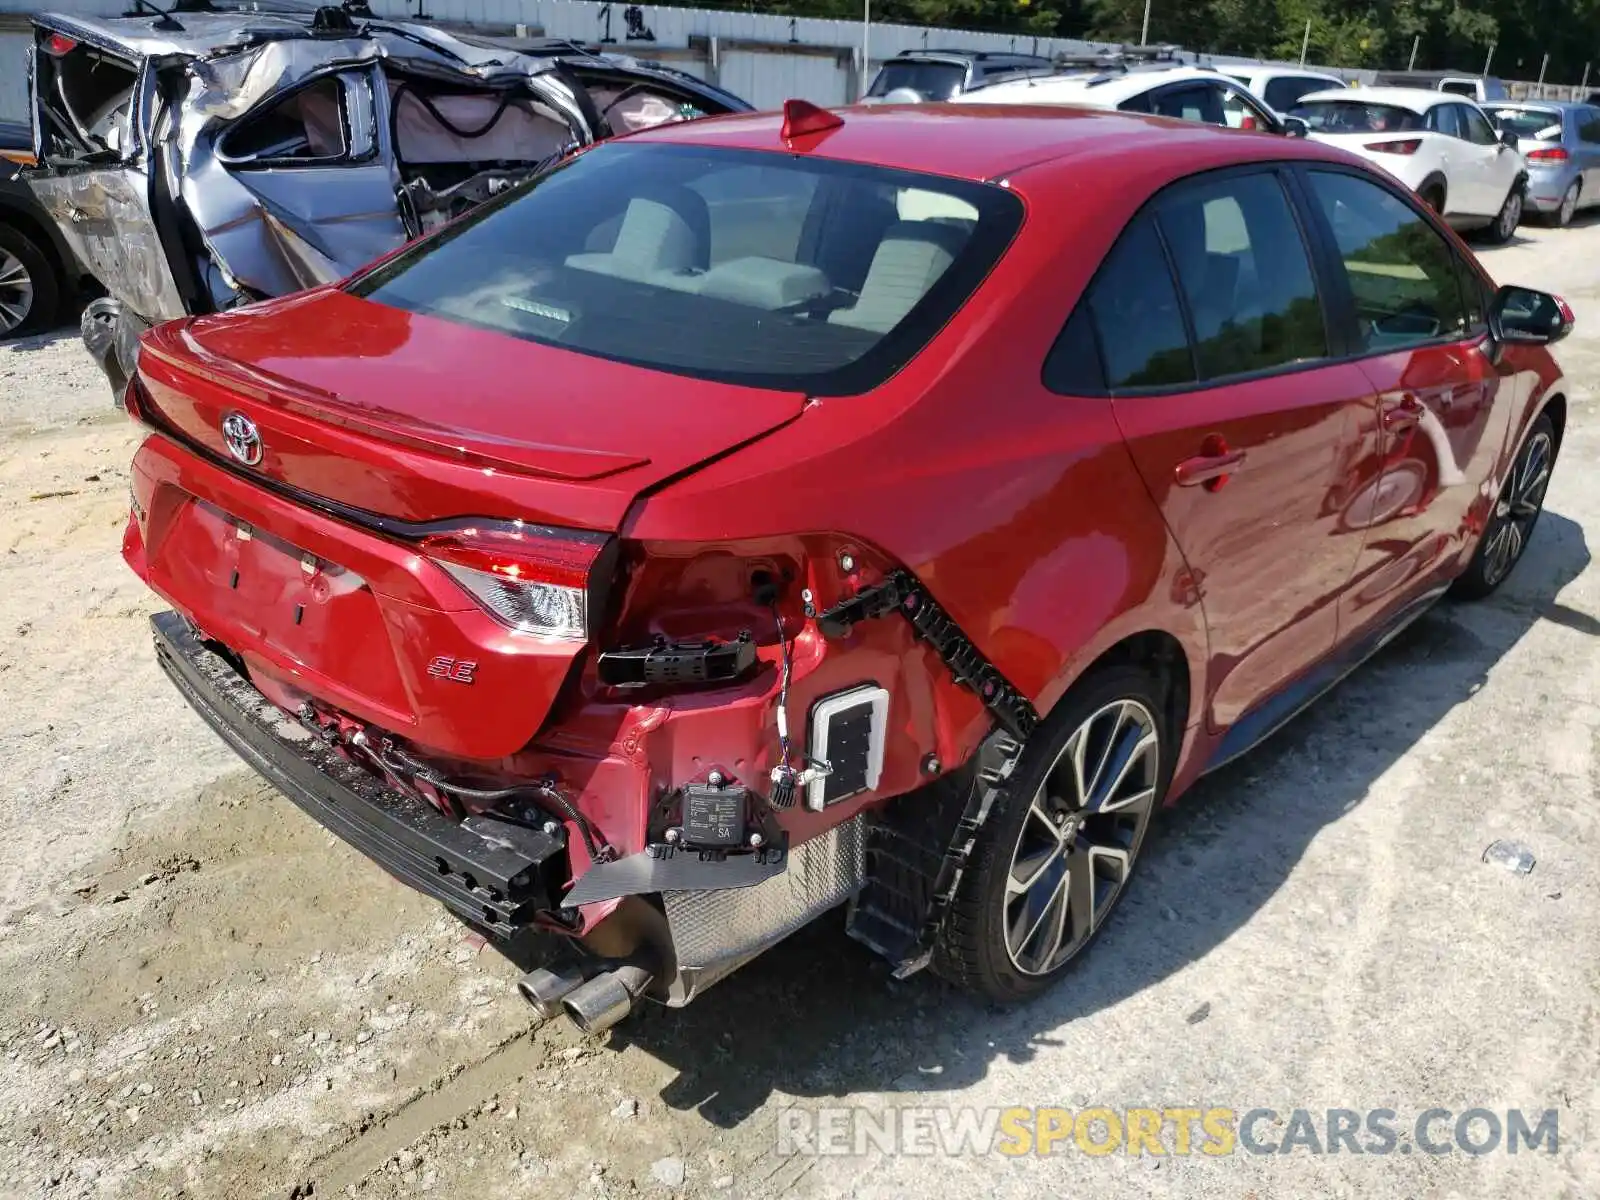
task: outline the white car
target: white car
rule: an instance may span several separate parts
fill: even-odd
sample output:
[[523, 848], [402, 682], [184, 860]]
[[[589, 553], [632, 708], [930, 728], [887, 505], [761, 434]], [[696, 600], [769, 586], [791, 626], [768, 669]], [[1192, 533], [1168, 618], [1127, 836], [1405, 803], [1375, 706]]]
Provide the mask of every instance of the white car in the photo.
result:
[[1289, 113], [1306, 94], [1347, 86], [1339, 77], [1303, 69], [1265, 66], [1241, 66], [1229, 65], [1222, 69], [1227, 76], [1241, 83], [1270, 109], [1280, 115]]
[[955, 96], [952, 102], [984, 104], [1061, 104], [1159, 115], [1204, 123], [1278, 133], [1303, 132], [1303, 127], [1275, 114], [1237, 80], [1209, 68], [1179, 66], [1149, 69], [1109, 70], [1094, 74], [1056, 75], [1006, 81]]
[[1482, 229], [1495, 244], [1509, 239], [1521, 221], [1529, 172], [1512, 134], [1501, 135], [1477, 103], [1458, 95], [1421, 89], [1372, 87], [1318, 92], [1305, 95], [1291, 113], [1305, 122], [1313, 139], [1346, 149], [1383, 168], [1406, 184], [1457, 229]]

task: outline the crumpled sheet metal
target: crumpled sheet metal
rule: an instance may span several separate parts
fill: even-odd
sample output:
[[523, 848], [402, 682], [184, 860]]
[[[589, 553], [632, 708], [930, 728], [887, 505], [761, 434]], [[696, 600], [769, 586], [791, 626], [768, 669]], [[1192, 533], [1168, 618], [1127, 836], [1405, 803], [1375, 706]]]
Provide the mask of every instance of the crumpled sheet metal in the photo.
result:
[[[425, 37], [458, 53], [463, 61], [384, 29], [362, 38], [275, 40], [187, 63], [188, 89], [179, 111], [175, 140], [179, 177], [171, 181], [193, 216], [220, 277], [211, 283], [218, 299], [239, 285], [267, 296], [340, 279], [372, 259], [403, 244], [407, 235], [394, 198], [401, 181], [388, 129], [388, 97], [381, 70], [387, 63], [412, 76], [491, 86], [519, 83], [568, 120], [576, 138], [588, 141], [579, 105], [544, 60], [509, 52], [482, 50], [428, 29]], [[216, 144], [225, 131], [257, 105], [315, 77], [365, 68], [368, 80], [364, 93], [376, 153], [364, 162], [292, 171], [231, 167], [218, 160]], [[328, 209], [329, 193], [339, 193], [344, 207], [331, 236], [317, 224], [317, 207]], [[151, 316], [181, 316], [181, 306]]]

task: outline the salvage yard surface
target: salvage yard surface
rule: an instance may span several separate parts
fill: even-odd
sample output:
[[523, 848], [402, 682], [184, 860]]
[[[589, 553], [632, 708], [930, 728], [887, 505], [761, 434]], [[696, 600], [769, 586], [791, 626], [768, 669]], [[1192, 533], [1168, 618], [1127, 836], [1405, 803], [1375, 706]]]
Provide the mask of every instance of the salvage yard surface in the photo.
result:
[[[1029, 1008], [991, 1012], [924, 976], [897, 984], [831, 920], [807, 930], [679, 1012], [649, 1007], [602, 1042], [586, 1042], [563, 1022], [537, 1027], [513, 982], [541, 947], [519, 947], [520, 967], [322, 831], [227, 752], [157, 672], [145, 619], [158, 605], [119, 560], [134, 431], [71, 334], [0, 344], [0, 1196], [107, 1196], [875, 1196], [1558, 1197], [1600, 1196], [1600, 573], [1590, 561], [1600, 537], [1600, 223], [1567, 231], [1529, 230], [1484, 258], [1497, 278], [1561, 292], [1578, 312], [1577, 333], [1556, 350], [1571, 382], [1569, 427], [1542, 524], [1510, 583], [1488, 603], [1440, 606], [1274, 741], [1201, 785], [1157, 826], [1134, 888], [1097, 947], [1063, 985]], [[983, 1110], [1025, 1106], [1397, 1110], [1402, 1130], [1424, 1109], [1558, 1112], [1558, 1152], [1335, 1155], [1087, 1156], [1074, 1148], [1046, 1157], [777, 1153], [780, 1112], [847, 1104]], [[1528, 847], [1536, 863], [1521, 875], [1483, 857], [1501, 838]]]

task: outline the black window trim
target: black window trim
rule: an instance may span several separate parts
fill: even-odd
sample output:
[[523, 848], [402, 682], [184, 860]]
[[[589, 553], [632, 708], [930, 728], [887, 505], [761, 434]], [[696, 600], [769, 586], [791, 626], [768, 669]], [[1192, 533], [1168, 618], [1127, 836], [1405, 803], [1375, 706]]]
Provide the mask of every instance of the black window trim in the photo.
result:
[[[1041, 363], [1040, 382], [1048, 392], [1062, 397], [1114, 400], [1205, 392], [1217, 388], [1352, 364], [1399, 353], [1475, 343], [1488, 335], [1486, 315], [1496, 287], [1475, 258], [1463, 256], [1453, 229], [1401, 184], [1361, 167], [1328, 160], [1282, 160], [1231, 165], [1191, 174], [1169, 182], [1147, 199], [1124, 223], [1062, 322], [1061, 329]], [[1324, 317], [1329, 355], [1211, 379], [1199, 379], [1198, 350], [1188, 303], [1154, 210], [1164, 195], [1191, 182], [1266, 172], [1277, 174], [1303, 238]], [[1344, 264], [1332, 231], [1312, 191], [1311, 172], [1347, 175], [1377, 187], [1402, 202], [1440, 236], [1454, 263], [1459, 287], [1468, 279], [1478, 283], [1478, 303], [1474, 308], [1461, 298], [1468, 317], [1479, 317], [1466, 331], [1424, 340], [1402, 347], [1370, 349], [1364, 346]], [[1067, 326], [1082, 309], [1086, 314], [1090, 296], [1113, 249], [1141, 218], [1152, 219], [1183, 317], [1196, 379], [1184, 383], [1136, 388], [1113, 388], [1106, 382], [1105, 355], [1095, 322], [1088, 322], [1096, 350], [1099, 387], [1093, 391], [1065, 391], [1053, 386], [1051, 364], [1059, 347], [1068, 346]]]

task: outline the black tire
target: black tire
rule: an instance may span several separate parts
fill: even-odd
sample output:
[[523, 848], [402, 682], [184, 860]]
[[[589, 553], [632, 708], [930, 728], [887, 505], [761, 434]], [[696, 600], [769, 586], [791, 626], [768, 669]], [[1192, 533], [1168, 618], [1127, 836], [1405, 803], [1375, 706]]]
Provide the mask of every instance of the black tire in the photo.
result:
[[[1095, 671], [1073, 688], [1056, 706], [1029, 742], [1009, 788], [979, 833], [972, 854], [935, 949], [933, 967], [942, 978], [993, 1002], [1005, 1004], [1030, 999], [1056, 983], [1094, 940], [1128, 885], [1152, 814], [1164, 802], [1176, 748], [1166, 727], [1163, 687], [1151, 672], [1134, 666], [1114, 666]], [[1150, 792], [1148, 806], [1135, 814], [1124, 808], [1082, 819], [1070, 817], [1067, 840], [1035, 811], [1035, 800], [1052, 800], [1044, 786], [1057, 768], [1072, 770], [1063, 754], [1086, 724], [1123, 701], [1136, 706], [1149, 721], [1158, 741], [1153, 752], [1139, 759], [1128, 787]], [[1031, 914], [1032, 893], [1010, 893], [1026, 838], [1037, 828], [1061, 841], [1061, 863], [1071, 862], [1066, 840], [1085, 847], [1109, 836], [1103, 832], [1119, 822], [1128, 825], [1126, 840], [1118, 839], [1126, 859], [1112, 890], [1102, 897], [1098, 885], [1112, 883], [1092, 869], [1084, 876], [1092, 882], [1085, 937], [1072, 934], [1084, 906], [1073, 909], [1072, 868], [1066, 867], [1051, 886], [1066, 908], [1058, 918], [1062, 936], [1073, 940], [1059, 945], [1060, 961], [1042, 953], [1033, 971], [1019, 968], [1016, 932]], [[1046, 901], [1034, 924], [1043, 926], [1054, 899]], [[1021, 918], [1010, 918], [1011, 908], [1020, 902], [1026, 911]], [[1114, 738], [1106, 746], [1106, 762], [1115, 746], [1126, 744]], [[1049, 873], [1043, 866], [1031, 878], [1037, 881]]]
[[1558, 208], [1545, 216], [1546, 223], [1553, 227], [1564, 228], [1571, 224], [1581, 197], [1581, 183], [1575, 180], [1567, 189]]
[[1497, 497], [1495, 507], [1466, 570], [1453, 584], [1453, 594], [1472, 601], [1489, 596], [1507, 579], [1524, 552], [1542, 513], [1545, 493], [1557, 454], [1554, 425], [1548, 415], [1541, 414], [1530, 428]]
[[121, 336], [123, 317], [121, 302], [109, 297], [101, 297], [87, 304], [80, 315], [80, 330], [85, 348], [102, 370], [108, 381], [114, 401], [120, 408], [123, 404], [129, 376], [123, 367], [118, 352], [118, 343]]
[[1445, 202], [1445, 193], [1442, 186], [1436, 183], [1425, 185], [1418, 195], [1427, 206], [1439, 216], [1443, 217]]
[[1495, 218], [1482, 232], [1482, 238], [1488, 245], [1502, 245], [1509, 242], [1522, 220], [1524, 209], [1523, 187], [1520, 181], [1513, 185]]
[[[0, 270], [6, 270], [9, 260], [14, 260], [27, 277], [26, 284], [31, 293], [24, 304], [20, 302], [20, 295], [0, 287], [0, 303], [10, 308], [19, 307], [25, 309], [19, 321], [13, 318], [4, 311], [0, 311], [0, 338], [20, 337], [52, 327], [57, 318], [60, 302], [60, 285], [56, 270], [47, 254], [19, 229], [0, 222]], [[17, 300], [7, 301], [10, 295], [17, 295]]]

